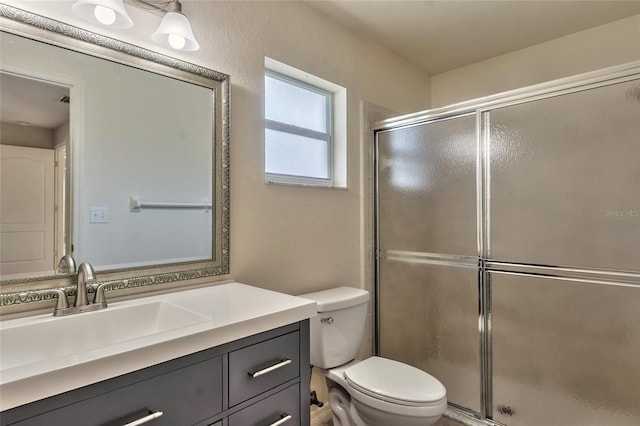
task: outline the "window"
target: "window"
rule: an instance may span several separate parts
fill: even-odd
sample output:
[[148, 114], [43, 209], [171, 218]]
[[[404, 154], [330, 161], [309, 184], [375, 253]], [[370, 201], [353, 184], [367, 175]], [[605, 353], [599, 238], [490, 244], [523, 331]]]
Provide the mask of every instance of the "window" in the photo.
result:
[[269, 58], [265, 58], [265, 163], [265, 182], [270, 183], [279, 183], [326, 187], [346, 187], [346, 89], [327, 81]]

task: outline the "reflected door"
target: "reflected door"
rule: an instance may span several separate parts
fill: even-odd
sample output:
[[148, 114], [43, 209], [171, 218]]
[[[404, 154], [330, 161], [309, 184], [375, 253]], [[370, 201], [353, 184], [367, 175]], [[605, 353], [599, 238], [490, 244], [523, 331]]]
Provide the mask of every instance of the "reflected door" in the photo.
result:
[[35, 272], [51, 275], [54, 271], [54, 220], [54, 150], [4, 145], [0, 145], [1, 165], [0, 211], [1, 209], [0, 228], [1, 245], [0, 250], [0, 271], [3, 279], [17, 278], [22, 274], [31, 274]]

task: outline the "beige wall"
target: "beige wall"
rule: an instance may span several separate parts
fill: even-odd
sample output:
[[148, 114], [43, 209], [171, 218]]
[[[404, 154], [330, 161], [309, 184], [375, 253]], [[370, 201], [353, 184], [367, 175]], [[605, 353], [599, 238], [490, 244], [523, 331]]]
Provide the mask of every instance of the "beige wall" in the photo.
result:
[[[153, 45], [148, 36], [159, 22], [159, 16], [128, 7], [136, 26], [129, 30], [105, 30], [83, 22], [73, 15], [70, 2], [6, 0], [9, 4], [214, 69], [231, 75], [231, 274], [236, 280], [267, 288], [295, 294], [341, 285], [359, 286], [362, 278], [361, 239], [361, 188], [360, 101], [364, 100], [403, 114], [429, 108], [430, 80], [427, 74], [405, 60], [366, 38], [347, 30], [315, 9], [299, 2], [243, 1], [183, 1], [183, 10], [188, 16], [201, 45], [199, 52], [168, 52]], [[263, 76], [265, 55], [347, 88], [348, 188], [339, 190], [317, 189], [263, 184]]]
[[493, 58], [432, 76], [431, 95], [431, 107], [439, 107], [462, 101], [476, 98], [530, 85], [629, 62], [640, 59], [640, 14], [627, 18]]
[[[359, 104], [362, 99], [403, 113], [428, 107], [429, 93], [429, 79], [427, 75], [394, 54], [367, 40], [348, 31], [308, 6], [286, 2], [208, 3], [204, 15], [215, 16], [216, 37], [225, 37], [230, 49], [212, 54], [226, 59], [217, 68], [232, 75], [234, 85], [232, 95], [232, 145], [231, 198], [232, 202], [231, 269], [235, 279], [252, 284], [295, 294], [341, 285], [359, 286], [361, 281], [360, 232], [360, 122]], [[347, 190], [335, 190], [269, 185], [263, 184], [263, 67], [265, 55], [347, 88], [347, 144]]]
[[0, 123], [0, 144], [21, 146], [48, 149], [52, 149], [54, 145], [54, 134], [53, 130], [39, 127], [27, 126], [23, 126], [11, 123]]

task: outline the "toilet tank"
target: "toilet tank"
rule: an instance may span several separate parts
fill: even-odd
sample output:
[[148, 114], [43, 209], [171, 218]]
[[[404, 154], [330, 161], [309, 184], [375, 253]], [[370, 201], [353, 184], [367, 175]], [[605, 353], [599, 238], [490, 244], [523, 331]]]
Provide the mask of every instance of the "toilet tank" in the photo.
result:
[[302, 297], [316, 302], [318, 315], [310, 319], [310, 333], [311, 343], [310, 348], [311, 364], [320, 368], [327, 369], [342, 365], [354, 359], [358, 352], [362, 341], [366, 321], [369, 292], [351, 287], [339, 287], [322, 291], [299, 295]]

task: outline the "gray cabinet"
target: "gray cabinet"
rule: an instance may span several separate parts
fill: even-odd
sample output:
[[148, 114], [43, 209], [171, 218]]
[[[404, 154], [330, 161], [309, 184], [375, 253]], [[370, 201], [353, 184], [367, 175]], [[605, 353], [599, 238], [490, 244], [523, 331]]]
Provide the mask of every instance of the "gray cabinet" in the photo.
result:
[[21, 426], [91, 424], [120, 426], [151, 415], [152, 412], [163, 414], [152, 421], [150, 425], [168, 425], [193, 424], [222, 412], [222, 357], [218, 356], [214, 358], [185, 367], [133, 384], [38, 415], [17, 423]]
[[230, 416], [228, 426], [263, 426], [276, 424], [280, 421], [282, 425], [291, 424], [289, 425], [300, 424], [299, 407], [295, 403], [296, 397], [299, 393], [299, 384], [295, 384], [253, 405]]
[[234, 406], [248, 399], [297, 377], [300, 369], [298, 352], [299, 348], [299, 333], [291, 333], [234, 351], [229, 354], [229, 405]]
[[303, 321], [153, 366], [118, 377], [38, 401], [0, 413], [0, 424], [25, 426], [73, 424], [111, 426], [121, 426], [149, 416], [149, 426], [212, 425], [239, 425], [266, 424], [309, 425], [309, 340], [308, 321]]

